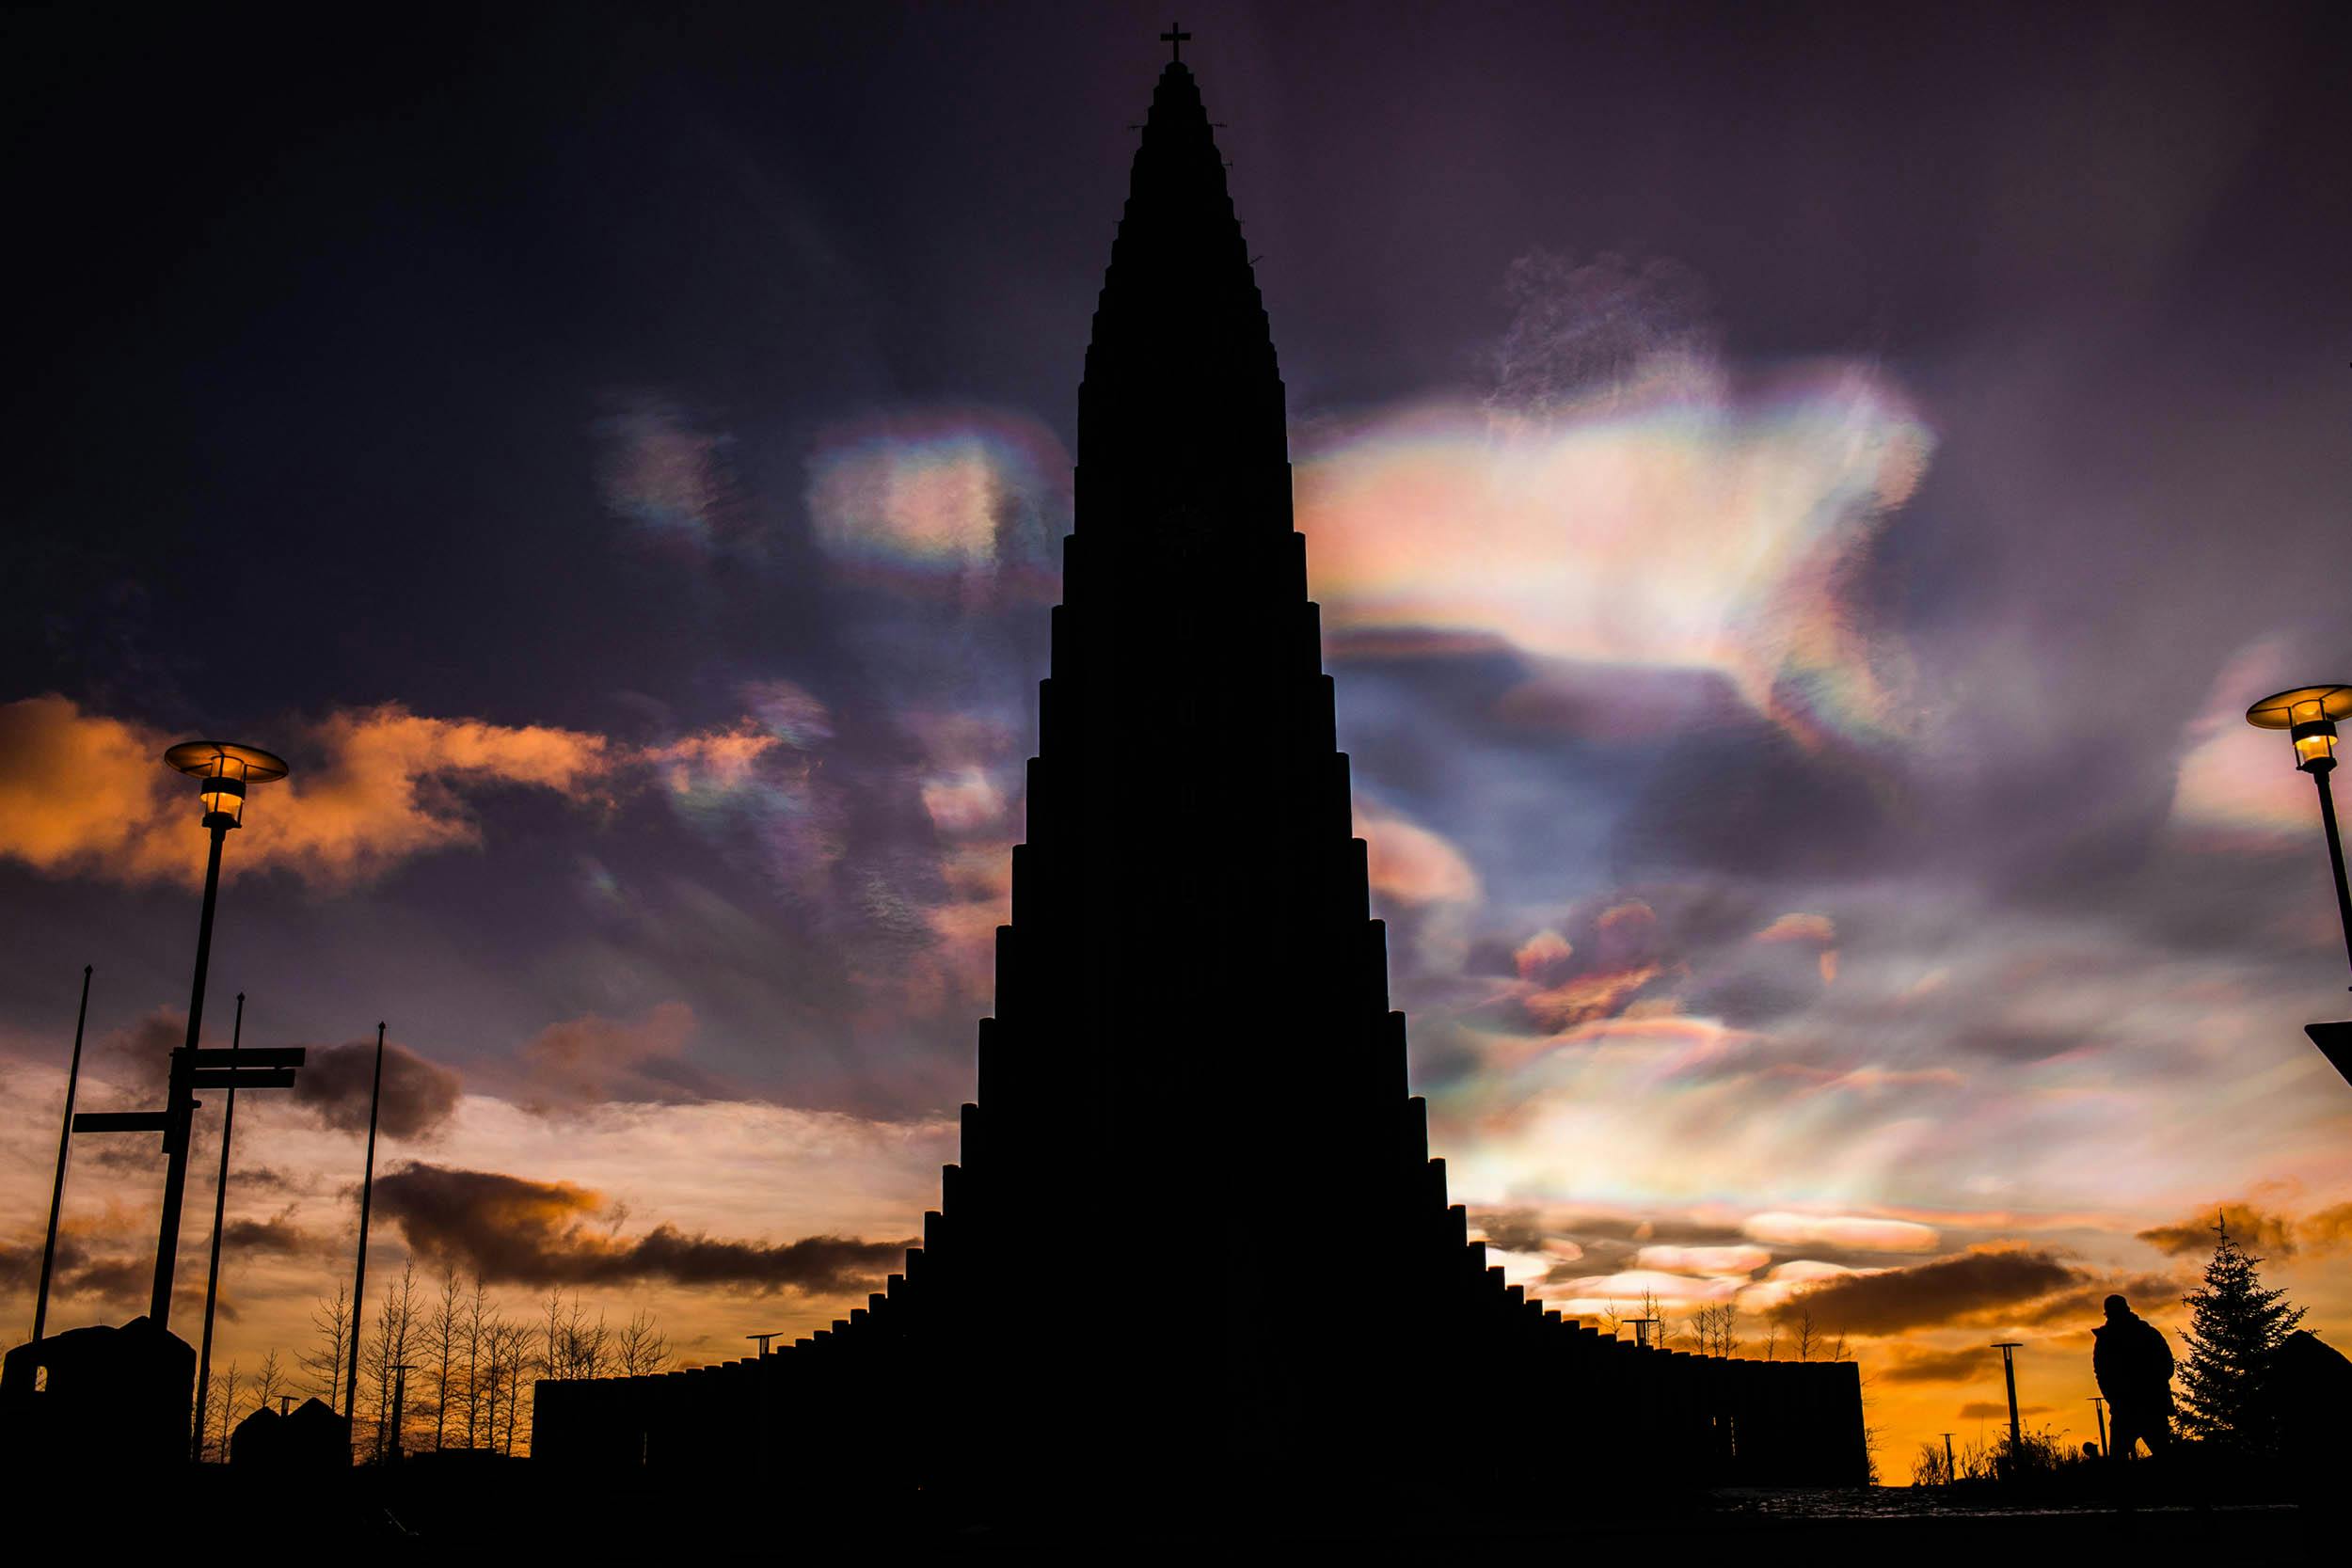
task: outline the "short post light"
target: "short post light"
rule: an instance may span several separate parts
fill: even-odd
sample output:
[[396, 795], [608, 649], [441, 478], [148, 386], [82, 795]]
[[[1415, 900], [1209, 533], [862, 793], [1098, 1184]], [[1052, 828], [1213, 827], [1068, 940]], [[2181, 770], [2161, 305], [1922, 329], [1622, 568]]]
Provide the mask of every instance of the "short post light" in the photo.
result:
[[[2297, 768], [2314, 778], [2348, 960], [2352, 958], [2352, 890], [2348, 890], [2343, 850], [2328, 778], [2336, 765], [2337, 721], [2352, 715], [2352, 685], [2327, 685], [2295, 689], [2262, 699], [2248, 709], [2247, 721], [2259, 728], [2288, 731]], [[2352, 1022], [2307, 1024], [2306, 1032], [2347, 1081], [2352, 1083]]]
[[201, 825], [210, 832], [210, 843], [185, 1045], [172, 1055], [164, 1140], [167, 1162], [150, 1316], [157, 1328], [167, 1327], [195, 1100], [197, 1059], [223, 847], [227, 832], [241, 826], [248, 785], [284, 779], [290, 765], [271, 752], [232, 742], [191, 741], [170, 747], [163, 758], [169, 767], [200, 779]]

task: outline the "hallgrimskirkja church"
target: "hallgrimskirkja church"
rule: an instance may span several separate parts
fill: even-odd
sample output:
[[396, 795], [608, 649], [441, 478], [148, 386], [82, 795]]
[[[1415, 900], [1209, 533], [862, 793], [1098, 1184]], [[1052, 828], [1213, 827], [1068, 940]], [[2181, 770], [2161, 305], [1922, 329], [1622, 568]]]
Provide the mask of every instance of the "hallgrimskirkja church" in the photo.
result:
[[1704, 1484], [1859, 1485], [1868, 1470], [1855, 1366], [1709, 1358], [1619, 1340], [1546, 1308], [1489, 1265], [1427, 1144], [1425, 1104], [1408, 1092], [1405, 1016], [1389, 1008], [1385, 928], [1372, 910], [1302, 535], [1294, 530], [1283, 382], [1214, 134], [1191, 70], [1171, 62], [1159, 77], [1097, 309], [1080, 391], [1075, 506], [1027, 783], [1027, 843], [1014, 849], [1011, 922], [998, 929], [994, 1016], [979, 1022], [976, 1099], [962, 1107], [961, 1152], [902, 1271], [845, 1319], [767, 1356], [657, 1376], [539, 1384], [533, 1454], [553, 1465], [662, 1469], [681, 1478], [759, 1472], [771, 1486], [897, 1491], [987, 1512], [1080, 1497], [1215, 1508], [1336, 1497], [1455, 1497], [1530, 1484], [1586, 1491], [1637, 1468]]

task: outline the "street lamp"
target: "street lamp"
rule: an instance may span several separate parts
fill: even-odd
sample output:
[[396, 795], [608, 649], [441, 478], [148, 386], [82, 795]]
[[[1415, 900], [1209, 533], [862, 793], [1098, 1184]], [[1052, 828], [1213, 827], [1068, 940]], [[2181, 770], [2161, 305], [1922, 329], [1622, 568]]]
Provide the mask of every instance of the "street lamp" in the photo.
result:
[[[2312, 774], [2316, 787], [2348, 959], [2352, 959], [2352, 891], [2348, 891], [2343, 851], [2328, 777], [2336, 764], [2337, 721], [2352, 715], [2352, 685], [2328, 685], [2290, 689], [2263, 699], [2248, 709], [2247, 721], [2259, 728], [2288, 731], [2298, 769]], [[2352, 1083], [2352, 1022], [2308, 1024], [2306, 1033], [2347, 1081]]]
[[268, 752], [234, 743], [193, 740], [171, 747], [163, 757], [167, 766], [200, 779], [201, 825], [210, 832], [210, 844], [185, 1045], [172, 1055], [164, 1140], [167, 1162], [150, 1316], [158, 1328], [167, 1327], [195, 1099], [193, 1089], [223, 846], [228, 832], [241, 826], [247, 785], [282, 780], [291, 771], [287, 762]]

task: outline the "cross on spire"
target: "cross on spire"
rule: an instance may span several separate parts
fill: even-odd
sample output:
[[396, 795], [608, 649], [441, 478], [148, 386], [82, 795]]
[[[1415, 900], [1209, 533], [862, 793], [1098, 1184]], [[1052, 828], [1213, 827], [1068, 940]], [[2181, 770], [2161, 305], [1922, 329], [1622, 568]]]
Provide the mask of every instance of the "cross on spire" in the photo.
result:
[[1181, 23], [1171, 21], [1170, 30], [1159, 35], [1159, 40], [1171, 43], [1172, 58], [1177, 63], [1181, 63], [1181, 46], [1184, 41], [1190, 41], [1192, 38], [1191, 34], [1181, 29]]

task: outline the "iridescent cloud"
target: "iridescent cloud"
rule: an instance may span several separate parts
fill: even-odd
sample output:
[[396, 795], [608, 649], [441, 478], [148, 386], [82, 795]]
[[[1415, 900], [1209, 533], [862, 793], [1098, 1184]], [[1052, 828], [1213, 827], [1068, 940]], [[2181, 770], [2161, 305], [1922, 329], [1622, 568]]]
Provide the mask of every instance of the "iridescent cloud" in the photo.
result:
[[1720, 379], [1675, 380], [1650, 401], [1535, 420], [1498, 420], [1490, 410], [1438, 404], [1378, 415], [1311, 453], [1296, 468], [1297, 511], [1330, 629], [1341, 636], [1413, 629], [1491, 636], [1543, 660], [1721, 672], [1754, 709], [1805, 740], [1828, 731], [1863, 740], [1902, 736], [1910, 727], [1903, 649], [1889, 633], [1873, 633], [1851, 581], [1861, 555], [1918, 483], [1933, 440], [1903, 392], [1883, 373], [1850, 364], [1790, 376], [1756, 395], [1735, 395]]
[[608, 510], [631, 524], [646, 542], [705, 555], [730, 538], [737, 520], [732, 482], [724, 459], [734, 441], [730, 436], [700, 428], [694, 417], [672, 400], [646, 391], [616, 396], [614, 411], [599, 421], [596, 430], [604, 442], [596, 477]]
[[899, 412], [834, 427], [822, 435], [808, 461], [807, 509], [817, 543], [849, 578], [926, 596], [1002, 602], [1049, 602], [1057, 589], [1057, 545], [1069, 527], [1071, 502], [1070, 459], [1052, 432], [1028, 416], [993, 410], [947, 408]]

